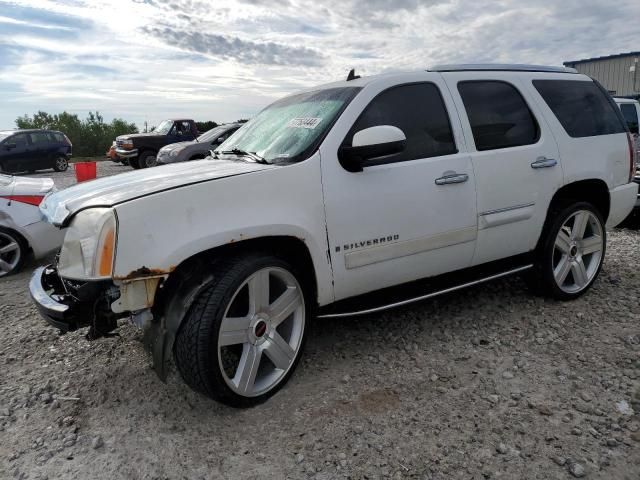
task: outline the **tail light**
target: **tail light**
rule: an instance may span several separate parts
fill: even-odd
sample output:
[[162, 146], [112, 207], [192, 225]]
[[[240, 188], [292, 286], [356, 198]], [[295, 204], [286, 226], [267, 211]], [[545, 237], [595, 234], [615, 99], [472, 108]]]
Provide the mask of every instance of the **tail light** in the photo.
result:
[[13, 201], [27, 204], [35, 206], [39, 206], [44, 198], [44, 196], [34, 195], [13, 195], [9, 196], [0, 196], [2, 198], [9, 200], [9, 203]]
[[629, 172], [629, 182], [633, 181], [633, 180], [637, 166], [638, 159], [636, 149], [634, 143], [635, 143], [631, 133], [627, 132], [629, 152], [630, 169]]

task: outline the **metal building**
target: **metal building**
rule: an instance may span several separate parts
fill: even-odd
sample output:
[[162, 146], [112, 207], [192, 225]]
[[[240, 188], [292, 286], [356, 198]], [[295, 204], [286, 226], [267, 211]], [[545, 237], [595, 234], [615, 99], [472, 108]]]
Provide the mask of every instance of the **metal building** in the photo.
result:
[[575, 68], [581, 73], [591, 76], [600, 82], [612, 95], [637, 97], [640, 93], [640, 51], [631, 52], [592, 58], [564, 62], [564, 66]]

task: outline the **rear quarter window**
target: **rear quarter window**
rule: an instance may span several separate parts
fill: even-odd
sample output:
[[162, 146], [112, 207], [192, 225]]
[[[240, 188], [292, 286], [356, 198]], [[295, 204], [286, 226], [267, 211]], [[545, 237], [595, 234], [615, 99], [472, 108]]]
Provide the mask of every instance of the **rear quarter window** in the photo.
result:
[[621, 104], [620, 107], [621, 111], [630, 131], [633, 133], [638, 133], [639, 124], [637, 111], [635, 104], [625, 103], [627, 104]]
[[533, 84], [569, 136], [576, 138], [624, 133], [626, 130], [613, 103], [596, 83], [592, 81], [560, 80], [534, 80]]

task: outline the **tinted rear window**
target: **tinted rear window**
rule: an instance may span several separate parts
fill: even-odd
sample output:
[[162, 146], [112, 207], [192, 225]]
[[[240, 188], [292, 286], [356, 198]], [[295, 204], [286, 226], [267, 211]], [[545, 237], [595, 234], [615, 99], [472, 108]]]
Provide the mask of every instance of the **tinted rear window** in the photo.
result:
[[539, 137], [539, 128], [533, 114], [517, 89], [511, 84], [500, 81], [467, 81], [458, 83], [458, 89], [464, 104], [473, 134], [476, 147], [479, 151], [512, 147], [536, 143]]
[[624, 133], [625, 129], [612, 103], [595, 83], [591, 81], [559, 80], [534, 80], [533, 84], [549, 107], [558, 119], [568, 135], [575, 138]]

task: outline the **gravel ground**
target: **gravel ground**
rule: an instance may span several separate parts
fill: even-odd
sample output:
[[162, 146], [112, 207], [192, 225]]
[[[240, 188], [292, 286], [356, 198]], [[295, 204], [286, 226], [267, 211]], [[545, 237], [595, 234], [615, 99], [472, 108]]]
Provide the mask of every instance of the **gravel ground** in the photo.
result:
[[[637, 258], [640, 231], [617, 230], [610, 233], [607, 257], [600, 278], [586, 296], [567, 304], [532, 297], [516, 276], [406, 308], [349, 320], [326, 320], [312, 323], [303, 360], [288, 385], [265, 404], [248, 410], [235, 410], [215, 403], [187, 389], [174, 369], [165, 385], [152, 372], [138, 330], [124, 322], [119, 336], [88, 343], [82, 331], [60, 336], [39, 318], [26, 293], [30, 269], [0, 283], [0, 478], [45, 479], [310, 478], [320, 480], [339, 478], [502, 479], [568, 479], [576, 477], [637, 480], [640, 476], [640, 281]], [[108, 164], [99, 168], [120, 171], [129, 169]]]
[[[71, 163], [69, 169], [65, 172], [58, 173], [51, 170], [41, 171], [35, 174], [24, 174], [24, 176], [35, 177], [52, 178], [59, 189], [61, 189], [76, 184], [75, 171]], [[96, 163], [97, 165], [97, 174], [98, 178], [134, 170], [131, 167], [109, 161], [101, 161]]]

